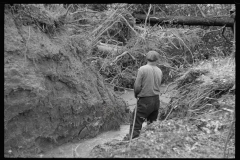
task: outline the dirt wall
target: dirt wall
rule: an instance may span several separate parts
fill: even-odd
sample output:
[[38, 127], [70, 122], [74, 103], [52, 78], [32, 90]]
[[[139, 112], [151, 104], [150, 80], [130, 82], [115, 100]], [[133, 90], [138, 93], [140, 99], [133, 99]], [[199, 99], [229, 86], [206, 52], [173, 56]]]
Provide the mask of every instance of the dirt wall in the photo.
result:
[[58, 145], [76, 139], [82, 139], [96, 136], [100, 132], [119, 128], [121, 123], [126, 119], [126, 111], [125, 113], [126, 104], [104, 85], [102, 78], [89, 64], [81, 63], [86, 55], [84, 48], [86, 44], [81, 37], [77, 36], [68, 37], [67, 31], [61, 32], [56, 36], [50, 38], [48, 34], [42, 32], [33, 24], [22, 24], [20, 20], [14, 19], [12, 15], [5, 13], [4, 30], [4, 156], [22, 157], [49, 150], [54, 145]]

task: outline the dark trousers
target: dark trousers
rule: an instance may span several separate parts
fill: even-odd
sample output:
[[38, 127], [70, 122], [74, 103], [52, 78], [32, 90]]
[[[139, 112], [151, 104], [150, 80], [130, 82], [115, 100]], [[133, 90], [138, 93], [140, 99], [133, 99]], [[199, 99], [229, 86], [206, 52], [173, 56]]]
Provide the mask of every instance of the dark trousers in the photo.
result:
[[[146, 118], [150, 123], [157, 120], [159, 107], [160, 103], [159, 99], [159, 95], [156, 96], [144, 97], [140, 97], [137, 102], [137, 110], [135, 124], [133, 133], [133, 137], [131, 138], [135, 138], [139, 136], [140, 134], [141, 128], [142, 130], [142, 125]], [[129, 135], [131, 135], [133, 123], [135, 111], [135, 108], [132, 114], [130, 128]]]

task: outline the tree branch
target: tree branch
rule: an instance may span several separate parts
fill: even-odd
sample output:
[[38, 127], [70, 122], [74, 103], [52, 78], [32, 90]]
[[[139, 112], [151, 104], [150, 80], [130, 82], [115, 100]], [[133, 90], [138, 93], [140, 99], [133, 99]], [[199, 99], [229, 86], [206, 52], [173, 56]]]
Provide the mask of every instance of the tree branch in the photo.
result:
[[145, 27], [146, 29], [147, 20], [151, 10], [151, 6], [152, 8], [151, 3], [149, 7], [148, 13], [145, 20]]
[[108, 44], [102, 43], [100, 42], [97, 46], [98, 50], [105, 52], [111, 52], [109, 53], [115, 54], [120, 52], [121, 53], [125, 48], [120, 46]]
[[201, 9], [199, 4], [196, 4], [201, 13], [203, 17], [207, 17], [206, 16], [203, 12], [202, 9]]
[[[234, 19], [229, 17], [204, 17], [198, 17], [180, 16], [168, 16], [164, 17], [160, 16], [151, 16], [151, 14], [148, 18], [150, 22], [151, 25], [160, 24], [169, 24], [169, 23], [173, 24], [190, 25], [195, 26], [199, 25], [206, 26], [222, 26], [226, 25], [226, 27], [233, 27], [234, 23]], [[134, 16], [137, 20], [136, 22], [138, 23], [143, 22], [143, 24], [146, 18], [146, 15], [142, 14], [134, 14]]]
[[[232, 134], [233, 126], [235, 125], [232, 125], [236, 122], [234, 121], [233, 121], [230, 128], [229, 129], [228, 135], [226, 141], [225, 140], [224, 153], [224, 157], [222, 158], [227, 158], [226, 155], [226, 153], [227, 145], [229, 141]], [[234, 114], [235, 114], [235, 113], [234, 112]]]
[[134, 60], [136, 60], [135, 56], [134, 58], [130, 53], [127, 52], [129, 51], [126, 51], [124, 52], [120, 55], [119, 55], [115, 58], [111, 64], [111, 65], [116, 62], [119, 58], [127, 54], [129, 54], [130, 57]]

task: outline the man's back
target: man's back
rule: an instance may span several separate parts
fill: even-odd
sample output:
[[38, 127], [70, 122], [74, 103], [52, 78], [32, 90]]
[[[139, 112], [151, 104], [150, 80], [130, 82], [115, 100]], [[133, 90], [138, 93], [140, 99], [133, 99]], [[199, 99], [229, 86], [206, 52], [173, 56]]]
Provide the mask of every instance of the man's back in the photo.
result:
[[130, 126], [129, 135], [132, 135], [132, 138], [136, 138], [140, 135], [140, 131], [142, 127], [142, 123], [146, 120], [150, 123], [157, 120], [160, 103], [159, 99], [160, 87], [162, 79], [162, 72], [156, 65], [159, 58], [159, 53], [155, 51], [148, 51], [150, 52], [146, 53], [147, 65], [145, 65], [139, 68], [134, 86], [134, 94], [137, 99], [137, 105], [133, 114], [132, 115], [131, 119], [132, 119]]
[[148, 64], [139, 68], [137, 78], [134, 86], [138, 93], [138, 97], [147, 97], [152, 96], [159, 95], [160, 91], [160, 87], [162, 79], [162, 73], [161, 69], [154, 65]]

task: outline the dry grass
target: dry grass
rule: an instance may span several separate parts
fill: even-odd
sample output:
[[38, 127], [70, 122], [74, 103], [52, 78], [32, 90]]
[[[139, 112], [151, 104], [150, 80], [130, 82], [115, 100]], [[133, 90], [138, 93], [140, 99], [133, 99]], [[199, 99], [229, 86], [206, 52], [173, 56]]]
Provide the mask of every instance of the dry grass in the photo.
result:
[[43, 5], [44, 4], [15, 4], [9, 7], [12, 13], [15, 18], [16, 19], [24, 25], [36, 25], [42, 32], [46, 33], [51, 36], [52, 36], [62, 28], [65, 22], [66, 13], [67, 13], [65, 8], [61, 5], [54, 5], [55, 9], [52, 9]]
[[[160, 68], [163, 66], [169, 70], [164, 77], [174, 77], [178, 71], [179, 67], [184, 67], [195, 61], [196, 57], [194, 53], [194, 49], [201, 41], [199, 34], [204, 31], [200, 29], [168, 29], [157, 26], [150, 27], [146, 23], [142, 26], [135, 26], [135, 20], [128, 9], [132, 6], [131, 4], [123, 7], [119, 6], [117, 9], [104, 11], [105, 12], [93, 12], [90, 10], [86, 11], [80, 8], [73, 13], [69, 11], [71, 5], [67, 8], [65, 8], [60, 4], [45, 5], [41, 4], [30, 4], [24, 5], [20, 5], [14, 5], [12, 9], [16, 18], [21, 18], [22, 23], [33, 23], [43, 32], [53, 37], [62, 30], [66, 30], [70, 31], [69, 35], [85, 35], [91, 39], [87, 48], [88, 59], [92, 61], [92, 57], [98, 60], [99, 66], [97, 69], [103, 75], [107, 82], [117, 86], [132, 88], [133, 83], [136, 75], [137, 68], [144, 64], [145, 64], [144, 57], [146, 52], [150, 50], [154, 50], [158, 51], [161, 57]], [[95, 48], [100, 42], [117, 47], [124, 46], [122, 51], [116, 54], [103, 52]], [[116, 58], [124, 52], [129, 52], [126, 55]]]
[[[235, 79], [235, 63], [233, 59], [227, 57], [214, 59], [193, 65], [190, 69], [185, 72], [176, 80], [177, 85], [176, 88], [177, 92], [167, 108], [168, 119], [163, 121], [158, 121], [144, 128], [141, 132], [140, 137], [133, 140], [130, 149], [126, 149], [129, 142], [115, 141], [96, 146], [91, 152], [91, 156], [98, 158], [180, 158], [216, 158], [229, 157], [233, 158], [235, 155], [235, 131], [233, 118], [235, 103], [234, 99], [235, 95], [232, 91], [234, 91]], [[225, 101], [224, 105], [219, 104], [220, 101]], [[170, 108], [173, 112], [169, 112]]]
[[197, 65], [195, 65], [186, 72], [180, 77], [176, 80], [177, 86], [175, 89], [177, 90], [177, 94], [173, 96], [171, 102], [166, 109], [166, 111], [169, 115], [170, 109], [174, 108], [172, 112], [168, 118], [179, 117], [192, 117], [206, 113], [211, 110], [219, 109], [218, 99], [222, 97], [222, 95], [226, 95], [232, 92], [235, 85], [235, 61], [229, 58], [220, 59], [215, 59], [208, 61], [203, 62]]
[[[116, 10], [111, 13], [112, 14], [108, 13], [109, 17], [97, 28], [91, 33], [92, 37], [95, 37], [92, 42], [91, 49], [98, 45], [101, 40], [105, 37], [109, 40], [104, 43], [110, 47], [110, 46], [114, 45], [110, 43], [117, 40], [115, 36], [109, 36], [108, 31], [115, 31], [116, 34], [121, 31], [128, 30], [132, 33], [130, 37], [125, 36], [126, 44], [123, 48], [122, 52], [116, 54], [115, 52], [104, 52], [96, 49], [97, 57], [99, 57], [99, 59], [103, 58], [100, 63], [99, 72], [106, 78], [108, 83], [112, 82], [112, 83], [117, 86], [127, 87], [126, 85], [124, 86], [123, 83], [129, 84], [130, 86], [136, 75], [137, 68], [145, 64], [145, 54], [150, 50], [154, 50], [160, 53], [160, 57], [159, 65], [161, 69], [162, 65], [170, 70], [168, 74], [172, 77], [179, 72], [179, 68], [188, 66], [195, 61], [196, 57], [194, 53], [193, 54], [195, 48], [201, 41], [199, 34], [203, 31], [200, 29], [172, 29], [174, 28], [167, 29], [157, 26], [150, 27], [146, 25], [144, 26], [140, 26], [132, 25], [131, 18], [124, 18], [128, 15], [126, 11]], [[125, 52], [129, 53], [118, 59], [117, 63], [113, 64], [118, 56]], [[116, 76], [120, 81], [119, 82], [115, 80]], [[126, 83], [127, 79], [131, 79], [131, 81], [127, 82]], [[121, 24], [120, 26], [125, 26], [125, 28], [117, 26]], [[119, 70], [119, 68], [124, 68], [123, 70]], [[116, 43], [116, 47], [120, 47]], [[109, 69], [113, 71], [109, 72]], [[95, 54], [91, 56], [96, 56]], [[164, 76], [169, 76], [165, 74]], [[121, 80], [118, 78], [123, 78]]]
[[[226, 129], [222, 130], [221, 128], [226, 125], [214, 123], [218, 121], [211, 120], [206, 123], [206, 121], [199, 121], [198, 123], [192, 124], [182, 120], [175, 121], [173, 120], [169, 120], [160, 124], [159, 122], [155, 122], [147, 126], [142, 130], [139, 138], [133, 139], [130, 149], [126, 149], [129, 142], [119, 141], [114, 141], [106, 143], [105, 144], [96, 146], [91, 152], [91, 156], [95, 158], [222, 158], [222, 154], [224, 146], [224, 137], [227, 134]], [[231, 141], [231, 149], [229, 153], [229, 157], [233, 158], [235, 151], [234, 145], [234, 141]]]
[[175, 95], [173, 95], [172, 100], [166, 109], [166, 116], [164, 121], [158, 121], [146, 127], [142, 130], [139, 138], [134, 139], [129, 150], [126, 150], [128, 142], [114, 141], [97, 146], [92, 150], [91, 155], [96, 158], [159, 158], [220, 158], [235, 157], [235, 139], [234, 114], [235, 102], [234, 100], [235, 94], [231, 92], [235, 90], [235, 61], [232, 59], [227, 57], [214, 59], [193, 65], [190, 69], [182, 73], [181, 77], [176, 80], [177, 86], [173, 89], [176, 89]]

